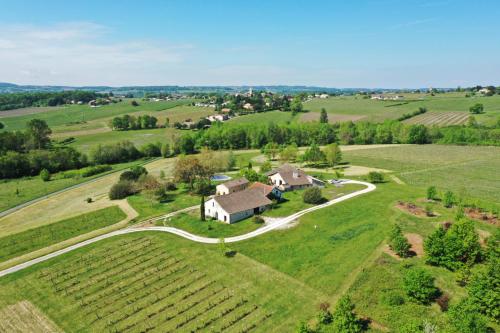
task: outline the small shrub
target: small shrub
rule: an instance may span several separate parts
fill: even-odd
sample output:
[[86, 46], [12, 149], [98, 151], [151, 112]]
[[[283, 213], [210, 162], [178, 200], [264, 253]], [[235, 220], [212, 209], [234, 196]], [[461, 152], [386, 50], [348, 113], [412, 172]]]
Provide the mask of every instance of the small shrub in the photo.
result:
[[442, 312], [444, 312], [448, 310], [449, 302], [449, 296], [445, 294], [443, 294], [436, 299], [436, 303], [438, 304]]
[[120, 181], [133, 181], [137, 180], [136, 176], [135, 175], [132, 171], [129, 170], [124, 172], [120, 175]]
[[105, 172], [112, 170], [112, 167], [108, 165], [95, 165], [97, 166], [93, 166], [85, 168], [81, 171], [81, 176], [84, 177], [88, 177]]
[[171, 182], [167, 182], [166, 184], [165, 182], [165, 187], [166, 191], [173, 191], [177, 190], [177, 187], [175, 183]]
[[134, 187], [131, 181], [124, 181], [122, 180], [112, 186], [109, 193], [109, 198], [112, 200], [116, 200], [125, 198], [130, 195], [134, 194]]
[[398, 255], [401, 257], [408, 257], [410, 254], [410, 250], [411, 246], [406, 238], [403, 234], [401, 229], [399, 225], [395, 225], [391, 233], [389, 244], [390, 248]]
[[447, 208], [451, 208], [455, 202], [454, 195], [451, 191], [447, 191], [444, 195], [443, 201], [443, 205]]
[[403, 287], [409, 297], [413, 300], [418, 302], [422, 304], [428, 304], [435, 299], [438, 293], [438, 289], [434, 285], [434, 278], [426, 271], [422, 269], [418, 268], [414, 268], [407, 271], [404, 277], [403, 282]]
[[93, 201], [91, 197], [88, 197], [86, 200], [87, 203], [92, 203], [92, 201]]
[[261, 216], [257, 215], [256, 214], [253, 218], [255, 224], [264, 224], [265, 221], [264, 220]]
[[433, 200], [435, 199], [437, 195], [437, 191], [435, 186], [431, 186], [427, 188], [427, 199], [429, 200]]
[[384, 176], [383, 174], [379, 172], [371, 171], [370, 173], [369, 171], [368, 178], [369, 182], [374, 183], [380, 183], [384, 182]]
[[51, 177], [51, 176], [48, 170], [46, 169], [42, 169], [40, 172], [40, 178], [45, 182], [50, 181]]
[[136, 166], [131, 168], [131, 169], [124, 172], [120, 175], [120, 180], [127, 181], [137, 181], [140, 177], [142, 175], [146, 175], [148, 174], [147, 170], [144, 167], [140, 166]]
[[322, 196], [321, 191], [318, 187], [310, 187], [304, 191], [302, 195], [303, 201], [304, 203], [313, 204], [317, 204], [321, 203], [324, 199]]

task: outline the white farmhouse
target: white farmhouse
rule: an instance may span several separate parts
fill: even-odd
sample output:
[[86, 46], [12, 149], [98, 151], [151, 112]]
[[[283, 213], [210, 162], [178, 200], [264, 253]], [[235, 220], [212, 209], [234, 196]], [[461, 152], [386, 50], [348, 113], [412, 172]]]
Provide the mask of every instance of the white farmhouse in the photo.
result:
[[217, 196], [226, 195], [236, 192], [245, 190], [248, 186], [249, 182], [246, 178], [242, 177], [242, 178], [231, 180], [227, 182], [220, 184], [216, 186], [216, 194]]
[[302, 170], [295, 168], [291, 165], [285, 164], [285, 165], [268, 173], [267, 174], [270, 182], [275, 186], [282, 191], [286, 191], [300, 189], [308, 187], [313, 186], [313, 180], [315, 180], [313, 177], [309, 176]]
[[272, 201], [262, 194], [259, 190], [253, 189], [244, 189], [246, 190], [231, 193], [226, 195], [216, 196], [209, 200], [205, 204], [205, 215], [229, 224], [233, 223], [259, 213], [263, 212]]

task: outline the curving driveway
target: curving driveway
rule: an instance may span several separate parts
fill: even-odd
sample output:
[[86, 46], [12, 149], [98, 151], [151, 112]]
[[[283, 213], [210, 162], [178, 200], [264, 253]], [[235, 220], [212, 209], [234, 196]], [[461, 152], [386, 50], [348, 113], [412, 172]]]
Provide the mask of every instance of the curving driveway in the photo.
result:
[[[36, 264], [50, 259], [71, 251], [107, 238], [131, 233], [147, 231], [154, 231], [171, 233], [195, 242], [210, 244], [214, 244], [219, 243], [219, 239], [200, 236], [192, 234], [180, 229], [169, 227], [154, 226], [152, 227], [132, 227], [115, 231], [96, 237], [49, 254], [6, 269], [0, 272], [0, 277], [13, 273]], [[365, 189], [359, 190], [327, 202], [301, 211], [270, 224], [243, 235], [225, 238], [224, 241], [227, 243], [233, 243], [253, 238], [270, 231], [281, 227], [308, 213], [324, 208], [349, 199], [375, 190], [376, 186], [370, 183], [360, 181], [351, 180], [344, 182], [347, 184], [357, 184], [366, 185]], [[155, 219], [158, 220], [165, 217]]]

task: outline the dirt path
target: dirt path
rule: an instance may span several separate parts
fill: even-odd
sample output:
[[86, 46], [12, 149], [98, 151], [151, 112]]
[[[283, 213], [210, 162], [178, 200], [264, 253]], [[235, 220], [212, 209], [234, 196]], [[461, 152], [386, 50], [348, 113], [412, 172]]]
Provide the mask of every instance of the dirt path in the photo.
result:
[[61, 250], [89, 240], [94, 239], [106, 234], [112, 233], [125, 227], [134, 219], [140, 215], [129, 204], [126, 199], [114, 201], [115, 204], [127, 215], [124, 219], [112, 225], [100, 229], [94, 230], [88, 233], [80, 235], [52, 245], [0, 263], [0, 269], [6, 269], [10, 267], [13, 267], [22, 263], [29, 262], [56, 252]]
[[[36, 264], [85, 246], [114, 236], [146, 231], [146, 232], [155, 231], [170, 233], [187, 239], [196, 242], [208, 244], [215, 244], [219, 243], [219, 239], [200, 236], [192, 234], [183, 230], [171, 227], [154, 227], [143, 227], [129, 228], [118, 230], [89, 239], [62, 249], [17, 265], [4, 270], [0, 271], [0, 277], [13, 273]], [[345, 183], [353, 183], [365, 185], [365, 189], [359, 190], [316, 206], [300, 211], [270, 225], [267, 225], [243, 235], [225, 238], [225, 243], [237, 242], [250, 239], [279, 228], [289, 223], [306, 214], [341, 202], [349, 199], [375, 190], [376, 186], [372, 184], [360, 181], [350, 180]], [[161, 216], [159, 219], [165, 218]]]

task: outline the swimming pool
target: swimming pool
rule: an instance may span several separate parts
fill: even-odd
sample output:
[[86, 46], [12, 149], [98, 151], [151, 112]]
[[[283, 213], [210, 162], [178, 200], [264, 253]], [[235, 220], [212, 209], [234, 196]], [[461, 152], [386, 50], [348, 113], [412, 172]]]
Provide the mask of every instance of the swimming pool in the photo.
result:
[[222, 181], [231, 179], [232, 178], [226, 175], [218, 174], [219, 175], [215, 175], [211, 177], [211, 180], [218, 181]]

